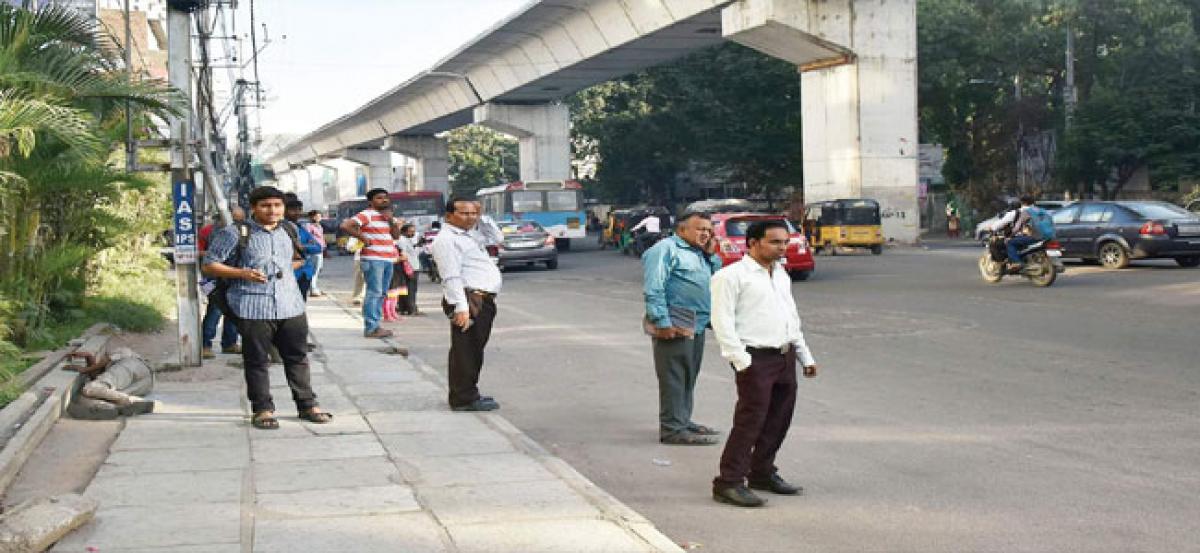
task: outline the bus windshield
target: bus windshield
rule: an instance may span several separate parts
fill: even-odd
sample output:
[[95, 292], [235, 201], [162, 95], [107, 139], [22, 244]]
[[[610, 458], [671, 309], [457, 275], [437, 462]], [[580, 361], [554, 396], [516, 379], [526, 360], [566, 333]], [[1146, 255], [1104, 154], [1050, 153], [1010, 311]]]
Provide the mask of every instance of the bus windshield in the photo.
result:
[[393, 212], [399, 216], [439, 215], [442, 208], [441, 202], [436, 198], [402, 198], [392, 200]]

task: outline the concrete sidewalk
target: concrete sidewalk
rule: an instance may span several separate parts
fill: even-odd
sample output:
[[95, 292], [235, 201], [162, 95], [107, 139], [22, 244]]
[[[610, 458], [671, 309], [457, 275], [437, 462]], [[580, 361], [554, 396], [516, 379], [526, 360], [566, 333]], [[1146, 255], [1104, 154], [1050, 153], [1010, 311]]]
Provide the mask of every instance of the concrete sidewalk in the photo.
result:
[[155, 396], [165, 405], [161, 413], [130, 419], [86, 492], [101, 501], [96, 520], [61, 541], [53, 552], [249, 552], [342, 551], [365, 552], [484, 551], [679, 551], [678, 547], [642, 518], [533, 442], [498, 414], [450, 413], [443, 384], [430, 372], [393, 353], [386, 342], [361, 338], [361, 320], [328, 299], [312, 300], [308, 319], [319, 348], [312, 356], [313, 383], [322, 407], [336, 414], [333, 424], [314, 425], [297, 420], [280, 365], [272, 368], [272, 384], [282, 428], [272, 432], [250, 428], [237, 356], [221, 356], [224, 377], [208, 382], [159, 382]]

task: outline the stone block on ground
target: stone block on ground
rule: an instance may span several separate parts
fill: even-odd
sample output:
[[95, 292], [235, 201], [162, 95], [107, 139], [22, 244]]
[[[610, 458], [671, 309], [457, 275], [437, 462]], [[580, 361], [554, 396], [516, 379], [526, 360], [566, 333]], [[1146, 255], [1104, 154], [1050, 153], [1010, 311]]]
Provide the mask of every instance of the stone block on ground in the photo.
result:
[[439, 520], [447, 525], [491, 522], [504, 523], [525, 520], [576, 518], [599, 518], [601, 514], [599, 510], [561, 481], [541, 481], [534, 482], [442, 487], [418, 487], [423, 501]]
[[52, 497], [32, 499], [17, 506], [0, 516], [0, 553], [18, 553], [43, 551], [75, 529], [83, 525], [93, 518], [99, 504], [93, 499], [74, 494], [65, 494]]
[[283, 492], [335, 488], [380, 486], [403, 483], [400, 471], [384, 456], [345, 459], [334, 462], [296, 459], [283, 461], [273, 460], [254, 464], [254, 483], [257, 493]]
[[130, 450], [113, 452], [102, 467], [98, 476], [136, 475], [157, 473], [240, 469], [249, 464], [248, 452], [245, 448], [233, 449], [222, 447], [200, 447], [153, 450]]
[[258, 494], [256, 505], [258, 515], [275, 518], [298, 518], [381, 515], [420, 511], [421, 507], [417, 502], [410, 487], [395, 484], [380, 486], [341, 488], [331, 488]]
[[153, 507], [101, 507], [93, 520], [59, 542], [53, 552], [85, 552], [91, 547], [100, 552], [160, 548], [175, 552], [185, 546], [201, 546], [207, 544], [240, 543], [241, 519], [241, 507], [238, 503]]
[[122, 476], [98, 476], [89, 486], [85, 495], [94, 498], [106, 507], [178, 505], [213, 503], [232, 503], [240, 501], [243, 482], [243, 470], [179, 472]]
[[558, 476], [550, 472], [540, 463], [527, 455], [519, 453], [499, 453], [501, 454], [436, 457], [417, 457], [397, 459], [398, 464], [406, 468], [404, 472], [417, 487], [429, 487], [557, 480]]
[[654, 551], [649, 545], [611, 521], [601, 520], [576, 519], [566, 520], [510, 522], [462, 525], [450, 525], [448, 530], [460, 553], [545, 553], [569, 551], [574, 553], [645, 552]]
[[365, 457], [375, 457], [385, 455], [385, 451], [374, 435], [353, 435], [321, 436], [268, 440], [252, 440], [252, 453], [254, 461], [261, 463], [270, 462], [286, 462], [296, 459], [319, 460], [330, 460]]
[[253, 552], [258, 553], [294, 553], [300, 551], [347, 551], [352, 549], [356, 553], [438, 553], [449, 550], [444, 533], [427, 513], [358, 517], [336, 517], [317, 519], [255, 520]]
[[493, 431], [483, 431], [449, 435], [440, 433], [388, 434], [379, 436], [389, 453], [394, 457], [400, 459], [407, 459], [419, 457], [435, 457], [465, 455], [482, 455], [514, 452], [515, 448], [505, 436]]
[[390, 411], [369, 413], [365, 415], [372, 428], [379, 434], [412, 433], [436, 433], [449, 434], [486, 432], [490, 429], [484, 421], [472, 413], [457, 412], [447, 411]]

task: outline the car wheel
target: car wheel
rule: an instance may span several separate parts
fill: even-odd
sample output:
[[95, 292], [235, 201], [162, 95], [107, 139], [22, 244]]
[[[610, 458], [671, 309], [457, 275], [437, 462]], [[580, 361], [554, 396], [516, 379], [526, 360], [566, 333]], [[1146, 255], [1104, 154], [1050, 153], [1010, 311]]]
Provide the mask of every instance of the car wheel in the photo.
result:
[[871, 253], [874, 255], [881, 255], [883, 251], [882, 245], [874, 245], [872, 246], [871, 247]]
[[1111, 241], [1101, 245], [1099, 249], [1099, 261], [1105, 267], [1111, 269], [1122, 269], [1128, 267], [1130, 259], [1128, 251], [1119, 243]]
[[552, 259], [545, 262], [546, 268], [550, 270], [554, 270], [558, 268], [558, 259]]
[[1200, 266], [1200, 256], [1187, 256], [1185, 257], [1179, 257], [1175, 258], [1175, 260], [1179, 266], [1186, 268], [1192, 268]]
[[792, 271], [789, 273], [792, 280], [795, 281], [806, 281], [809, 277], [811, 275], [811, 271], [802, 271], [798, 270], [796, 271]]

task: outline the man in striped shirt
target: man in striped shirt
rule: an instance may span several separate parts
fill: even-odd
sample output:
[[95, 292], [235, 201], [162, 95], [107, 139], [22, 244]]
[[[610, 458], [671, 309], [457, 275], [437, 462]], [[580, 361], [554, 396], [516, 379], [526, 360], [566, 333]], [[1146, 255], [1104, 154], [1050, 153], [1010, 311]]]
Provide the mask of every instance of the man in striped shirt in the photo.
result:
[[364, 245], [361, 254], [361, 267], [366, 287], [366, 294], [363, 303], [364, 336], [371, 338], [383, 338], [391, 336], [392, 332], [379, 327], [386, 290], [399, 257], [395, 242], [400, 236], [400, 228], [391, 216], [390, 197], [385, 189], [371, 189], [366, 196], [370, 207], [343, 222], [341, 227], [347, 234], [360, 240]]

